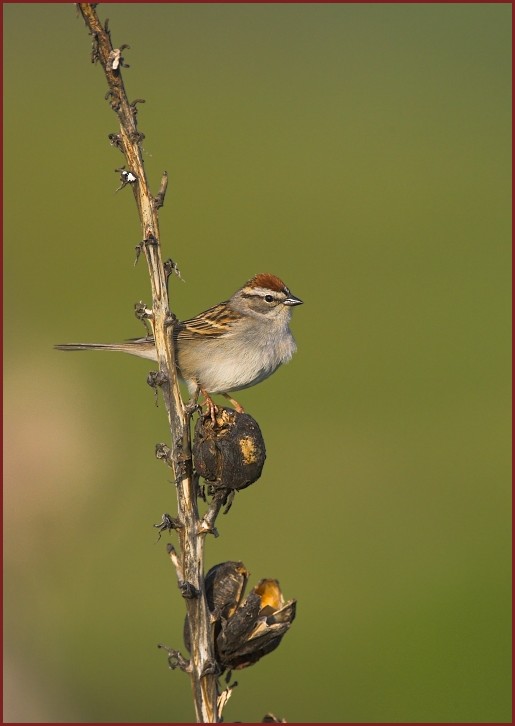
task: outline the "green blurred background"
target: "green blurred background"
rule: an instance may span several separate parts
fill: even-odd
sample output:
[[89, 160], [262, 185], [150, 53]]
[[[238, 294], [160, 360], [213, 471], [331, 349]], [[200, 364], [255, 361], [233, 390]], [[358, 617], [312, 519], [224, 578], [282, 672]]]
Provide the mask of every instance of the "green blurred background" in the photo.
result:
[[[261, 481], [237, 497], [230, 514], [218, 520], [221, 537], [207, 541], [206, 566], [228, 559], [242, 560], [252, 573], [251, 586], [263, 577], [279, 578], [286, 597], [298, 599], [298, 618], [278, 650], [244, 672], [224, 714], [226, 721], [258, 721], [270, 710], [292, 722], [505, 722], [510, 720], [510, 263], [511, 5], [505, 4], [152, 4], [100, 4], [99, 15], [110, 20], [114, 44], [129, 43], [124, 74], [129, 97], [147, 99], [138, 111], [149, 181], [156, 193], [163, 168], [170, 174], [169, 192], [160, 216], [164, 255], [177, 261], [187, 284], [173, 280], [172, 305], [179, 317], [190, 316], [228, 296], [255, 272], [270, 271], [282, 277], [305, 303], [292, 317], [299, 351], [289, 366], [239, 398], [263, 429], [269, 455]], [[158, 641], [182, 648], [183, 604], [164, 548], [151, 525], [176, 507], [168, 470], [153, 456], [155, 442], [167, 440], [166, 413], [145, 383], [149, 362], [108, 354], [65, 355], [52, 350], [54, 342], [111, 341], [142, 334], [132, 303], [151, 299], [145, 263], [132, 266], [140, 232], [131, 190], [115, 193], [122, 157], [106, 140], [117, 128], [100, 67], [90, 65], [90, 38], [71, 4], [4, 4], [5, 157], [5, 587], [6, 721], [193, 721], [188, 679], [168, 669]]]

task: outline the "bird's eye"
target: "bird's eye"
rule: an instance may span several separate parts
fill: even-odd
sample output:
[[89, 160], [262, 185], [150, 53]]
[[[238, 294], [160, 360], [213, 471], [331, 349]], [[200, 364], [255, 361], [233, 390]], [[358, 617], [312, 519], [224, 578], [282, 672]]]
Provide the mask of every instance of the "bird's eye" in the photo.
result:
[[273, 302], [274, 299], [272, 295], [266, 295], [264, 299], [265, 299], [265, 301], [269, 303]]

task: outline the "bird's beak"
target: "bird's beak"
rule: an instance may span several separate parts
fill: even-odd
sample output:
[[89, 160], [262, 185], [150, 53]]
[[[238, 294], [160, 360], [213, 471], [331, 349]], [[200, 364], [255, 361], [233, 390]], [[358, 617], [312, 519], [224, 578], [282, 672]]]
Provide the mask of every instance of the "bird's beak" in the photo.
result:
[[298, 305], [303, 304], [303, 301], [299, 298], [295, 296], [290, 293], [288, 297], [284, 300], [284, 304], [290, 306], [294, 306]]

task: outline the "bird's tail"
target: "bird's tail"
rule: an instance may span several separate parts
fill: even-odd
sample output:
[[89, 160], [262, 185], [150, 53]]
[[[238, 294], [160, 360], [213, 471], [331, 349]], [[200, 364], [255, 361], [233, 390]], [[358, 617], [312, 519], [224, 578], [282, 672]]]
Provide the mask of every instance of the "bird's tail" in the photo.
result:
[[54, 346], [55, 349], [65, 351], [102, 350], [122, 352], [156, 361], [156, 353], [153, 338], [141, 338], [139, 339], [129, 340], [123, 343], [103, 344], [105, 343], [86, 343], [58, 344]]

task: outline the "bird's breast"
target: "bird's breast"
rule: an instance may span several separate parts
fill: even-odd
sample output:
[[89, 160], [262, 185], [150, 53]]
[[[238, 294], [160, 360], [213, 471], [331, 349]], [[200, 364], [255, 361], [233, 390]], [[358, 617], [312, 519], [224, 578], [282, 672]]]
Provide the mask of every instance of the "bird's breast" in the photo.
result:
[[294, 340], [289, 330], [280, 336], [268, 335], [257, 335], [251, 331], [237, 333], [210, 340], [195, 341], [195, 340], [178, 341], [178, 363], [181, 374], [191, 391], [198, 385], [211, 393], [235, 391], [255, 385], [268, 377], [282, 364], [290, 360], [296, 349]]

